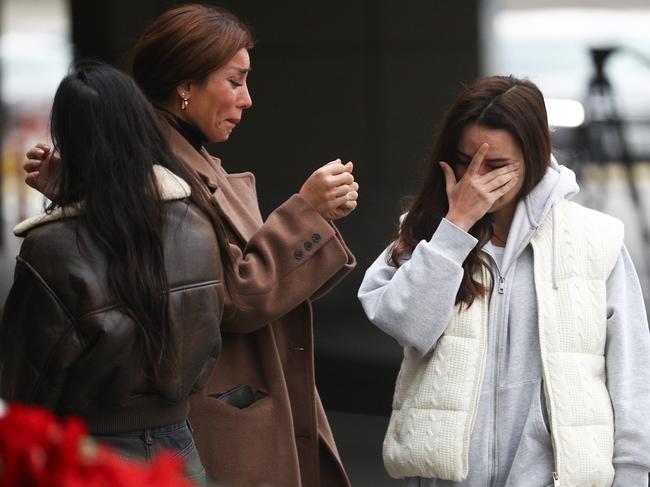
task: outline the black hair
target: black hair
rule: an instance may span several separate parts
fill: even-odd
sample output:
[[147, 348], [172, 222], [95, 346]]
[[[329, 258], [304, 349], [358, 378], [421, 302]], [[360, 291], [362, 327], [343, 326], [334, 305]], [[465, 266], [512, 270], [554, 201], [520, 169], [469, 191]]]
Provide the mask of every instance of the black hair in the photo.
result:
[[159, 164], [169, 169], [187, 182], [191, 189], [190, 200], [208, 216], [215, 231], [226, 276], [231, 274], [232, 260], [221, 218], [196, 174], [175, 158], [167, 142], [156, 111], [132, 79], [117, 69], [100, 63], [79, 63], [61, 82], [54, 98], [51, 116], [51, 133], [54, 149], [60, 154], [61, 163], [53, 183], [54, 198], [47, 210], [77, 204], [81, 207], [80, 220], [107, 259], [107, 275], [109, 291], [137, 323], [146, 361], [154, 375], [162, 371], [161, 366], [171, 366], [174, 350], [169, 321], [167, 316], [168, 282], [164, 264], [163, 238], [164, 210], [154, 173], [153, 164]]

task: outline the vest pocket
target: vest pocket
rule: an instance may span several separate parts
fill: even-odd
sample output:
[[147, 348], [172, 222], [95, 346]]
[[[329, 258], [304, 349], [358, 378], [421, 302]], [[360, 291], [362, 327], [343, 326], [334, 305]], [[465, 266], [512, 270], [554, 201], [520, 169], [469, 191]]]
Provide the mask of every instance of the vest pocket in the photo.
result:
[[540, 380], [539, 393], [539, 410], [540, 414], [538, 415], [540, 420], [540, 428], [544, 432], [549, 435], [551, 434], [549, 418], [544, 389], [544, 379]]
[[539, 486], [545, 486], [552, 485], [551, 473], [554, 469], [554, 461], [550, 435], [544, 412], [545, 404], [542, 379], [530, 384], [529, 409], [521, 434], [521, 438], [516, 446], [516, 452], [504, 487]]

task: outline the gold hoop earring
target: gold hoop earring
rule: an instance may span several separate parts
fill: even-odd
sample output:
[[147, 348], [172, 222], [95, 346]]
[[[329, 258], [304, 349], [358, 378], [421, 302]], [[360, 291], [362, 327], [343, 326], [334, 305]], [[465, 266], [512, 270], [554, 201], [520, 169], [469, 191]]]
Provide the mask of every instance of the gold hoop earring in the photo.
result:
[[183, 98], [181, 104], [181, 110], [186, 110], [187, 107], [189, 103], [189, 99]]

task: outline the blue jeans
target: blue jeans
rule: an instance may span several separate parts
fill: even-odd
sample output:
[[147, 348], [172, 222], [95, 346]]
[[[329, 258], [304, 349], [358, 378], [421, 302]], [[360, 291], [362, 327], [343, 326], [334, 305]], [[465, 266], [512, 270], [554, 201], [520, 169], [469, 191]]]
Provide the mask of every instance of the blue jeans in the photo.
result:
[[148, 428], [124, 433], [105, 435], [96, 434], [92, 436], [99, 442], [106, 444], [114, 449], [122, 456], [130, 459], [143, 460], [149, 462], [158, 451], [165, 450], [171, 451], [175, 456], [183, 461], [187, 478], [198, 486], [205, 486], [207, 481], [206, 473], [201, 462], [192, 434], [191, 427], [187, 419], [181, 422], [156, 428]]

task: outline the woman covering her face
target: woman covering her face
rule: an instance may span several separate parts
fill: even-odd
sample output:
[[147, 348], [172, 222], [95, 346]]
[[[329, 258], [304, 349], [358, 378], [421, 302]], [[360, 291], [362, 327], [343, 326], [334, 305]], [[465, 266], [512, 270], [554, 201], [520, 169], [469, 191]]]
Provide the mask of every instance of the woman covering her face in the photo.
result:
[[5, 306], [0, 332], [0, 396], [7, 400], [43, 405], [60, 415], [79, 415], [99, 441], [113, 445], [126, 455], [149, 461], [159, 449], [171, 449], [184, 460], [189, 478], [201, 485], [206, 479], [187, 421], [190, 393], [203, 388], [218, 357], [221, 341], [219, 330], [224, 300], [222, 264], [232, 265], [223, 225], [201, 181], [173, 156], [153, 107], [130, 77], [109, 66], [81, 65], [61, 81], [54, 99], [51, 118], [51, 136], [60, 161], [48, 189], [54, 200], [46, 212], [19, 224], [14, 231], [25, 238], [16, 263], [15, 279]]
[[[263, 220], [258, 204], [253, 173], [228, 173], [219, 159], [207, 153], [205, 142], [226, 142], [252, 104], [247, 84], [250, 67], [249, 50], [254, 46], [250, 29], [224, 9], [186, 4], [163, 14], [148, 27], [134, 49], [133, 76], [164, 119], [166, 139], [182, 164], [198, 176], [211, 195], [211, 203], [223, 216], [232, 265], [223, 267], [228, 288], [221, 327], [223, 344], [221, 356], [204, 390], [191, 399], [190, 415], [198, 448], [209, 477], [229, 485], [344, 486], [348, 484], [318, 393], [315, 389], [311, 300], [325, 294], [355, 266], [355, 260], [331, 221], [348, 215], [355, 208], [358, 186], [352, 174], [352, 163], [330, 162], [314, 172], [300, 189]], [[28, 183], [40, 187], [51, 153], [41, 146], [29, 151]], [[211, 254], [193, 256], [193, 265], [211, 265]]]
[[511, 77], [486, 77], [464, 88], [444, 118], [420, 192], [411, 203], [394, 240], [367, 271], [358, 295], [369, 319], [404, 346], [404, 359], [396, 384], [392, 415], [384, 443], [384, 462], [388, 473], [412, 486], [528, 486], [647, 486], [650, 464], [650, 425], [645, 416], [650, 407], [650, 339], [642, 295], [634, 268], [623, 242], [623, 225], [616, 219], [583, 207], [569, 200], [578, 190], [574, 173], [553, 159], [543, 96], [533, 83]]

